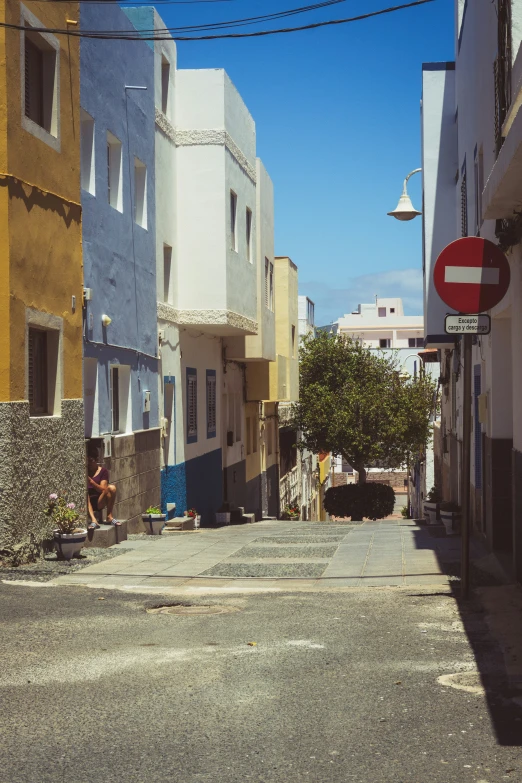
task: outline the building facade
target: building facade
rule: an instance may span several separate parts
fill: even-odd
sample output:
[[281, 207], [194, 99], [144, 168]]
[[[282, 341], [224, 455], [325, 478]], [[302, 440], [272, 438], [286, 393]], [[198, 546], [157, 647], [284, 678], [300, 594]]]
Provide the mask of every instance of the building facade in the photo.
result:
[[[85, 435], [97, 444], [118, 490], [115, 516], [128, 522], [128, 532], [135, 532], [142, 527], [141, 514], [150, 506], [160, 502], [160, 432], [158, 416], [158, 346], [156, 308], [156, 269], [154, 91], [154, 51], [147, 42], [112, 41], [110, 47], [102, 40], [83, 38], [81, 42], [81, 133], [84, 285], [86, 290], [84, 313], [84, 363]], [[113, 3], [105, 8], [90, 3], [82, 12], [82, 27], [91, 30], [128, 30], [130, 23], [127, 14]]]
[[0, 311], [4, 323], [0, 338], [0, 487], [2, 495], [0, 514], [0, 535], [4, 546], [27, 541], [38, 527], [49, 493], [67, 490], [70, 500], [85, 506], [85, 456], [83, 430], [82, 367], [82, 264], [80, 182], [80, 151], [78, 142], [80, 75], [78, 38], [69, 40], [44, 31], [62, 27], [64, 18], [79, 21], [78, 3], [27, 5], [13, 2], [0, 4], [0, 19], [3, 24], [26, 25], [24, 30], [4, 29], [0, 38], [0, 60], [3, 64], [0, 91], [0, 262], [3, 283], [0, 289]]
[[474, 339], [472, 362], [471, 512], [474, 531], [511, 563], [518, 580], [522, 579], [522, 497], [520, 492], [522, 469], [522, 418], [515, 403], [522, 391], [522, 363], [518, 349], [521, 330], [520, 221], [518, 215], [522, 201], [517, 151], [522, 141], [522, 116], [519, 112], [522, 69], [522, 6], [514, 0], [498, 0], [490, 4], [455, 2], [456, 32], [454, 63], [428, 63], [423, 66], [422, 132], [425, 206], [424, 213], [425, 299], [427, 345], [441, 350], [442, 421], [435, 433], [437, 482], [445, 499], [462, 503], [462, 418], [463, 388], [460, 341], [444, 334], [444, 317], [449, 310], [438, 297], [433, 285], [433, 266], [443, 246], [462, 236], [481, 236], [497, 244], [506, 252], [511, 268], [511, 290], [491, 312], [491, 334]]

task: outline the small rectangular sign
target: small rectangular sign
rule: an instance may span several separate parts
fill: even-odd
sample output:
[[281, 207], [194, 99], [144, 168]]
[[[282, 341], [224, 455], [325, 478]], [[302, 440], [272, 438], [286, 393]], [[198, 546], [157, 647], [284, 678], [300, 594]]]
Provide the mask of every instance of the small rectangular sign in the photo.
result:
[[445, 330], [446, 334], [482, 334], [480, 335], [489, 334], [491, 329], [491, 323], [490, 316], [485, 314], [477, 314], [475, 315], [447, 315], [445, 319]]

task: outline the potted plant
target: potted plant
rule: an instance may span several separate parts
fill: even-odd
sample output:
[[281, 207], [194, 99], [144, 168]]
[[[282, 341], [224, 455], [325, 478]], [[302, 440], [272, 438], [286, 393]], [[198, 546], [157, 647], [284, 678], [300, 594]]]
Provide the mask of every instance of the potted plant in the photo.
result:
[[55, 546], [59, 557], [68, 560], [79, 554], [84, 545], [87, 535], [87, 529], [79, 525], [80, 515], [74, 502], [68, 502], [66, 495], [60, 495], [52, 492], [49, 496], [47, 508], [45, 512], [50, 519], [52, 526]]
[[300, 511], [298, 505], [288, 505], [284, 508], [283, 515], [283, 519], [288, 520], [299, 520], [300, 516]]
[[187, 517], [191, 518], [194, 522], [194, 528], [196, 529], [200, 527], [201, 521], [201, 517], [197, 512], [195, 508], [191, 508], [191, 509], [185, 511], [185, 517]]
[[166, 514], [162, 513], [160, 508], [156, 506], [150, 506], [142, 516], [142, 519], [146, 527], [146, 531], [148, 535], [161, 535], [166, 519]]
[[437, 487], [433, 486], [427, 495], [423, 505], [424, 515], [428, 524], [437, 524], [439, 517], [439, 505], [441, 501], [441, 494]]
[[460, 534], [461, 514], [461, 508], [456, 502], [442, 502], [439, 507], [440, 517], [446, 530], [447, 536], [456, 535]]

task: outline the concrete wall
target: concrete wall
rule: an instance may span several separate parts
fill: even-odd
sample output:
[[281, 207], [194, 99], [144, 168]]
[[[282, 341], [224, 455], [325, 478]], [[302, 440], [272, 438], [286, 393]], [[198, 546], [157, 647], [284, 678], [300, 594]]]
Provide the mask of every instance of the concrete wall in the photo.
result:
[[270, 365], [270, 400], [297, 400], [299, 393], [299, 378], [298, 355], [299, 340], [298, 333], [298, 273], [297, 266], [287, 257], [275, 257], [275, 282], [276, 348], [277, 357], [275, 363]]

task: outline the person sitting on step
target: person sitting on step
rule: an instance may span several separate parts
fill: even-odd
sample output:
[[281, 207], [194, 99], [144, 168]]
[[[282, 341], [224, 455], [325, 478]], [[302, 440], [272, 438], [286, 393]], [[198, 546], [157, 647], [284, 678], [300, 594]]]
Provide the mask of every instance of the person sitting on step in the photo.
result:
[[107, 523], [119, 527], [122, 523], [114, 519], [112, 511], [115, 503], [116, 494], [117, 490], [115, 485], [109, 483], [109, 472], [105, 467], [98, 464], [98, 450], [93, 444], [88, 449], [87, 467], [88, 489], [88, 509], [91, 520], [88, 528], [92, 530], [100, 527], [96, 515], [98, 512], [102, 512], [103, 508], [107, 508]]

